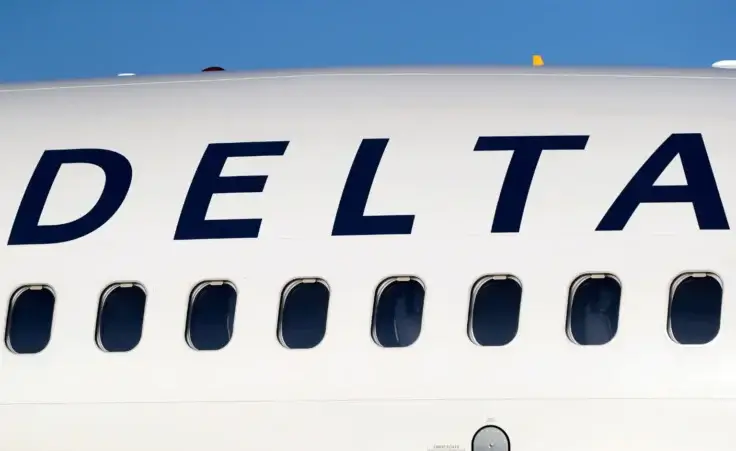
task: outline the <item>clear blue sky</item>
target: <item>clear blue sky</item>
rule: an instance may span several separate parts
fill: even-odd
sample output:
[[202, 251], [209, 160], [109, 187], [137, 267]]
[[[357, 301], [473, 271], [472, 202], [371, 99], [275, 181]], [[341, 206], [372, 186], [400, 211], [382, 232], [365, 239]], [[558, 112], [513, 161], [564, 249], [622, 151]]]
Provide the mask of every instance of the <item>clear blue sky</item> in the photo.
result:
[[288, 68], [367, 65], [425, 64], [530, 64], [531, 54], [540, 52], [548, 64], [708, 66], [718, 59], [736, 59], [736, 0], [275, 0], [0, 0], [0, 81], [37, 80], [107, 76], [122, 72], [145, 74], [195, 72], [209, 65], [219, 65], [229, 69]]

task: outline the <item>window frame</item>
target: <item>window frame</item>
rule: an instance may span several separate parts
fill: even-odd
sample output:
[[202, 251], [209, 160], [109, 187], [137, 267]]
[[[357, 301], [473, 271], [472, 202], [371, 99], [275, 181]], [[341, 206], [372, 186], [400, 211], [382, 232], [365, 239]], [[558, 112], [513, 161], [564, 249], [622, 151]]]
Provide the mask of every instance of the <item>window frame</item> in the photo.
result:
[[[108, 285], [101, 293], [98, 304], [98, 309], [95, 328], [95, 341], [97, 346], [101, 351], [114, 354], [130, 352], [136, 349], [142, 340], [143, 336], [143, 329], [145, 322], [146, 308], [148, 304], [148, 293], [144, 285], [138, 281], [125, 281], [121, 282], [115, 282]], [[103, 347], [101, 333], [101, 322], [104, 305], [108, 296], [115, 290], [121, 288], [132, 288], [134, 287], [139, 289], [144, 293], [143, 310], [143, 316], [141, 322], [141, 335], [138, 340], [138, 342], [132, 349], [125, 351], [109, 351]]]
[[[568, 297], [566, 313], [565, 326], [566, 334], [569, 341], [576, 346], [587, 347], [591, 346], [594, 347], [605, 346], [612, 343], [617, 337], [620, 325], [622, 301], [623, 297], [623, 285], [620, 279], [615, 274], [608, 272], [589, 272], [578, 275], [572, 282], [568, 291]], [[618, 284], [620, 293], [618, 301], [619, 307], [616, 332], [613, 335], [606, 343], [598, 344], [581, 344], [575, 339], [572, 330], [572, 311], [575, 294], [582, 284], [591, 279], [597, 280], [601, 280], [610, 278]]]
[[[193, 350], [199, 352], [217, 352], [229, 346], [233, 339], [235, 331], [235, 317], [237, 310], [239, 293], [237, 287], [232, 281], [225, 279], [208, 279], [198, 282], [191, 291], [189, 297], [188, 304], [185, 327], [185, 340], [188, 346]], [[228, 285], [235, 291], [235, 305], [233, 311], [233, 326], [231, 331], [229, 331], [229, 340], [225, 345], [217, 349], [199, 349], [194, 346], [191, 340], [191, 330], [192, 308], [199, 293], [205, 288], [209, 286], [221, 286], [224, 285]]]
[[[427, 289], [426, 285], [419, 276], [409, 275], [399, 275], [386, 277], [377, 285], [374, 294], [371, 323], [371, 336], [374, 343], [382, 349], [399, 349], [410, 348], [418, 342], [422, 336], [422, 331], [424, 327], [424, 323]], [[412, 281], [416, 282], [421, 286], [423, 291], [422, 310], [419, 333], [417, 338], [412, 344], [405, 346], [383, 346], [379, 341], [377, 335], [377, 328], [376, 319], [381, 296], [386, 289], [392, 284], [398, 282], [410, 282]]]
[[[521, 312], [524, 288], [519, 277], [512, 274], [496, 273], [498, 274], [488, 274], [480, 277], [476, 280], [471, 289], [468, 315], [467, 326], [467, 335], [470, 341], [477, 346], [485, 348], [487, 347], [496, 348], [508, 346], [512, 344], [518, 335], [518, 330], [521, 323]], [[503, 345], [483, 345], [477, 342], [474, 333], [473, 326], [473, 322], [475, 306], [478, 293], [483, 286], [488, 282], [494, 280], [512, 280], [517, 284], [520, 290], [520, 294], [519, 307], [517, 317], [517, 325], [516, 332], [510, 342]]]
[[[305, 351], [319, 347], [327, 336], [332, 292], [330, 286], [325, 279], [317, 277], [301, 277], [293, 279], [286, 283], [282, 290], [278, 313], [277, 324], [277, 339], [283, 348], [292, 351]], [[320, 284], [324, 286], [327, 291], [327, 309], [325, 317], [324, 333], [321, 339], [315, 346], [308, 348], [292, 348], [286, 345], [283, 336], [283, 321], [284, 309], [289, 293], [301, 284]]]
[[[18, 356], [30, 355], [34, 355], [44, 351], [51, 344], [56, 316], [56, 308], [57, 294], [51, 285], [42, 283], [31, 283], [18, 286], [13, 292], [9, 299], [6, 315], [4, 339], [6, 348], [12, 353]], [[21, 295], [27, 291], [41, 291], [48, 290], [53, 297], [54, 302], [52, 310], [51, 321], [49, 328], [49, 338], [44, 348], [37, 352], [29, 353], [21, 353], [16, 351], [11, 344], [10, 339], [12, 324], [11, 320], [14, 307]]]
[[[720, 335], [722, 321], [723, 309], [724, 283], [720, 276], [714, 272], [710, 271], [686, 271], [677, 275], [670, 284], [668, 304], [666, 328], [667, 334], [670, 339], [675, 345], [691, 347], [705, 346], [715, 341]], [[719, 317], [718, 330], [713, 338], [709, 341], [705, 343], [680, 343], [674, 336], [672, 328], [672, 305], [674, 300], [674, 296], [680, 284], [691, 277], [703, 279], [711, 277], [719, 284], [721, 291], [721, 298], [719, 308]]]

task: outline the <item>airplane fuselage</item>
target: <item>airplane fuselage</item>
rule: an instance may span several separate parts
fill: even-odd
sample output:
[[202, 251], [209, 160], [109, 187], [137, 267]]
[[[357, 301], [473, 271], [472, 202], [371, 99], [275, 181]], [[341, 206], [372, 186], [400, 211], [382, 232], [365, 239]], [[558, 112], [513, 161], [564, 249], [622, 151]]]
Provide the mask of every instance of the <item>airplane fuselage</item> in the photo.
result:
[[[0, 236], [6, 237], [0, 291], [7, 297], [6, 344], [0, 351], [0, 449], [18, 451], [217, 450], [472, 450], [475, 433], [489, 424], [502, 429], [516, 451], [638, 449], [730, 449], [736, 438], [729, 425], [736, 419], [736, 315], [730, 286], [736, 277], [731, 226], [736, 219], [736, 178], [729, 176], [736, 161], [736, 75], [726, 71], [612, 70], [528, 68], [413, 68], [256, 74], [224, 73], [0, 87], [0, 149], [4, 161], [0, 183]], [[105, 337], [103, 304], [112, 290], [134, 287], [140, 295], [140, 328], [118, 328], [114, 339]], [[229, 291], [220, 317], [214, 309], [197, 324], [196, 296], [208, 286]], [[516, 299], [483, 323], [475, 306], [484, 286], [493, 288], [491, 299]], [[573, 300], [585, 282], [603, 303], [576, 310]], [[286, 299], [299, 284], [317, 289], [289, 312]], [[12, 311], [31, 293], [49, 313], [44, 321], [33, 319], [41, 307]], [[383, 314], [378, 300], [398, 283], [396, 307]], [[605, 328], [591, 319], [595, 308], [607, 312]], [[304, 307], [319, 297], [323, 316]], [[481, 333], [482, 324], [494, 324], [499, 333]], [[689, 293], [678, 300], [678, 287], [687, 281]], [[298, 326], [301, 317], [323, 327]]]

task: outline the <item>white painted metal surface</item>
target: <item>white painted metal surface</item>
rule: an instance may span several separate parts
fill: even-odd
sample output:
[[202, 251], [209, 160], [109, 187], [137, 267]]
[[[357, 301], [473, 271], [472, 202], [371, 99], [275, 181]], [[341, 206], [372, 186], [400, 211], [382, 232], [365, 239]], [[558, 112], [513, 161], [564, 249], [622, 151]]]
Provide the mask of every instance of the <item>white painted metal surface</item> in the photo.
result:
[[[640, 206], [622, 232], [595, 232], [596, 225], [638, 168], [672, 133], [702, 133], [728, 218], [736, 219], [736, 108], [736, 73], [713, 71], [411, 68], [407, 69], [161, 77], [0, 86], [0, 171], [0, 233], [7, 237], [30, 176], [44, 149], [107, 148], [125, 155], [133, 167], [133, 182], [124, 204], [108, 223], [85, 237], [61, 245], [3, 246], [0, 293], [8, 297], [22, 284], [47, 283], [57, 295], [50, 344], [39, 354], [19, 355], [0, 349], [0, 449], [11, 451], [234, 450], [373, 451], [471, 450], [474, 434], [488, 423], [502, 427], [514, 451], [691, 450], [732, 450], [736, 436], [736, 328], [734, 234], [728, 230], [699, 230], [691, 204]], [[222, 175], [269, 175], [264, 193], [221, 196], [212, 201], [207, 218], [263, 218], [258, 239], [173, 241], [174, 232], [193, 175], [208, 143], [289, 140], [284, 157], [229, 159]], [[472, 152], [478, 136], [590, 134], [585, 151], [543, 152], [534, 177], [519, 234], [488, 233], [512, 152]], [[363, 138], [389, 138], [368, 202], [366, 215], [414, 214], [411, 236], [331, 237], [336, 208], [358, 146]], [[669, 286], [678, 273], [711, 270], [724, 281], [723, 310], [719, 336], [705, 346], [682, 346], [667, 336]], [[615, 339], [603, 346], [577, 346], [565, 335], [568, 289], [578, 275], [595, 271], [615, 274], [622, 286], [620, 324]], [[480, 347], [471, 342], [466, 332], [470, 291], [475, 281], [486, 274], [515, 274], [523, 288], [518, 334], [507, 347]], [[376, 287], [383, 279], [400, 273], [418, 276], [427, 288], [421, 335], [411, 347], [384, 350], [371, 340], [371, 315]], [[326, 337], [316, 348], [287, 350], [276, 339], [280, 296], [284, 286], [297, 277], [318, 277], [330, 284], [330, 302]], [[239, 291], [232, 341], [221, 351], [193, 351], [183, 338], [189, 294], [201, 280], [230, 280]], [[94, 342], [99, 293], [121, 279], [140, 282], [148, 294], [142, 338], [133, 352], [103, 353]], [[78, 219], [96, 203], [104, 180], [98, 168], [81, 166], [61, 170], [41, 220], [46, 225]], [[663, 183], [683, 183], [682, 168], [675, 160]]]

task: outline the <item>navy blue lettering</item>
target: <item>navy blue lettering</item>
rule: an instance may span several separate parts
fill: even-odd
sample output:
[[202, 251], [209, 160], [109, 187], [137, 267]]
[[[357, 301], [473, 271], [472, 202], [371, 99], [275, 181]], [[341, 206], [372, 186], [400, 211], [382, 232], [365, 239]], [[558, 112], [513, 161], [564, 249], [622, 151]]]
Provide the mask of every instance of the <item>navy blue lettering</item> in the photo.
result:
[[[31, 177], [22, 199], [8, 239], [8, 245], [50, 244], [72, 241], [94, 232], [108, 221], [117, 211], [126, 197], [132, 181], [132, 168], [128, 160], [122, 155], [114, 151], [101, 149], [65, 149], [63, 150], [48, 150], [44, 152]], [[95, 165], [105, 172], [105, 185], [98, 201], [88, 213], [72, 222], [56, 225], [39, 225], [39, 221], [55, 179], [62, 165], [83, 163]]]
[[[689, 134], [672, 134], [645, 162], [618, 196], [600, 222], [596, 230], [601, 231], [619, 231], [623, 229], [640, 203], [692, 203], [700, 230], [728, 230], [729, 226], [716, 182], [701, 134]], [[654, 186], [655, 182], [678, 154], [680, 158], [686, 179], [686, 185]]]
[[500, 137], [479, 137], [475, 147], [474, 151], [513, 151], [512, 157], [507, 170], [499, 197], [490, 233], [515, 233], [519, 232], [525, 206], [535, 171], [543, 150], [584, 150], [586, 146], [589, 136], [583, 135], [564, 135], [562, 136], [522, 136]]
[[266, 142], [215, 143], [208, 145], [196, 170], [182, 208], [173, 240], [223, 239], [234, 238], [258, 238], [262, 219], [254, 219], [205, 220], [205, 217], [213, 195], [221, 193], [259, 193], [263, 191], [267, 179], [266, 175], [252, 176], [239, 176], [221, 177], [220, 174], [228, 158], [233, 157], [280, 156], [284, 154], [288, 145], [288, 141]]
[[334, 220], [332, 236], [359, 235], [400, 235], [411, 234], [414, 219], [414, 215], [400, 215], [368, 216], [364, 215], [365, 209], [376, 173], [383, 154], [389, 139], [364, 139], [360, 145], [348, 175]]

